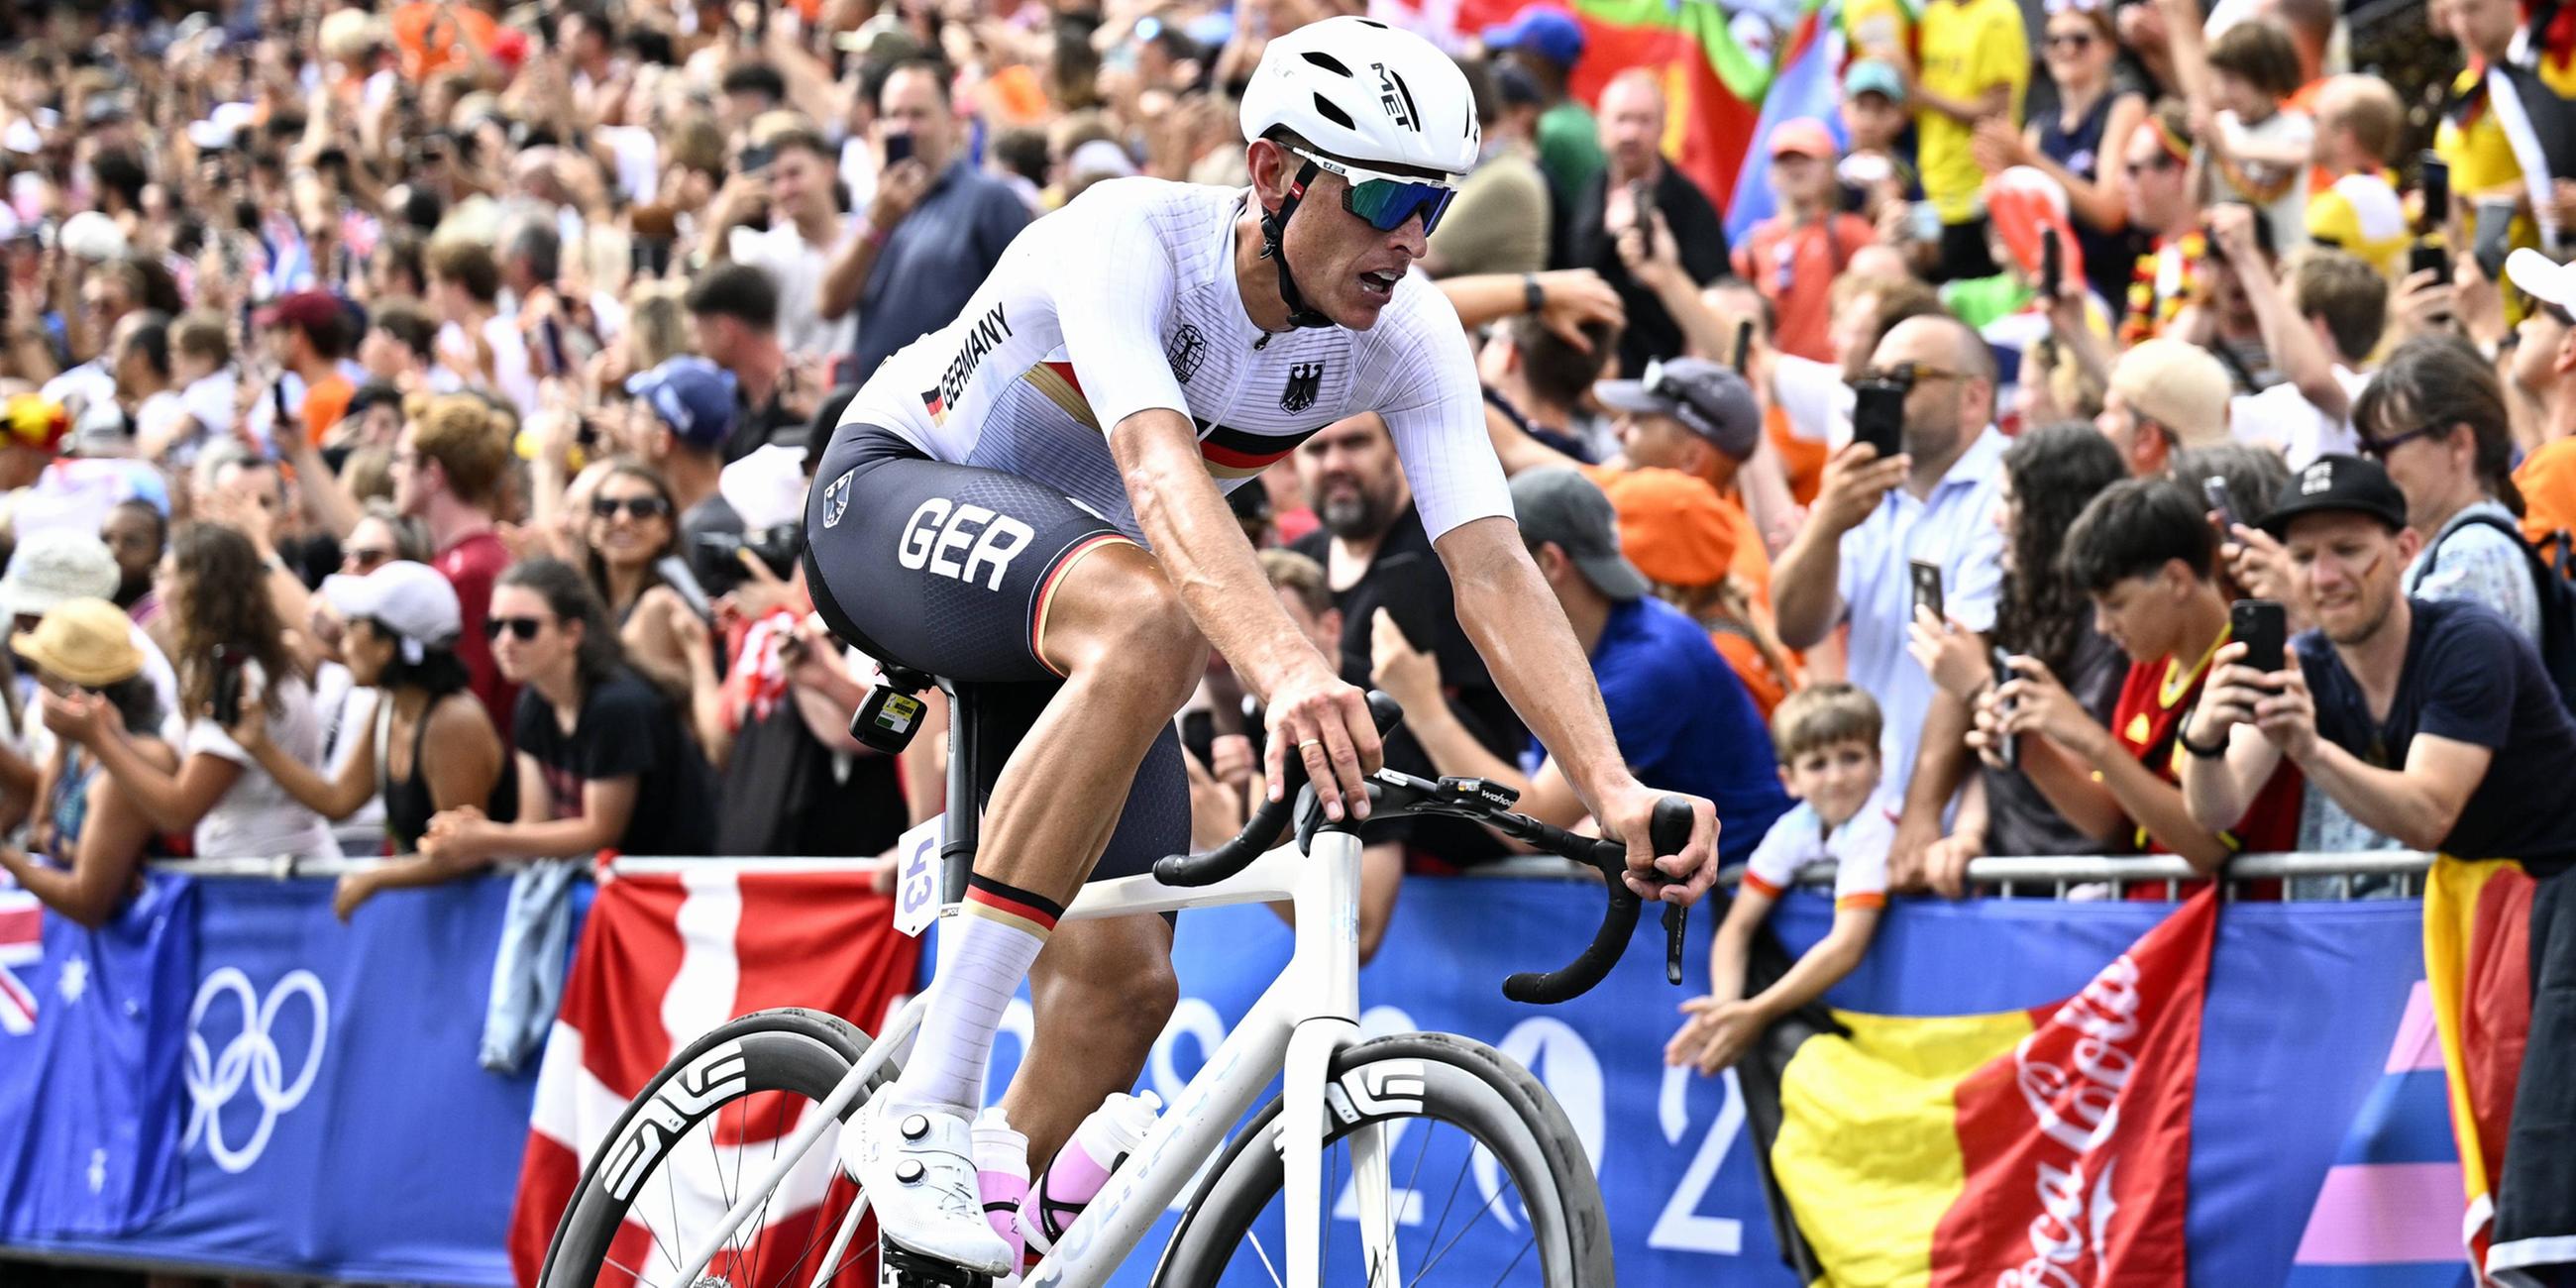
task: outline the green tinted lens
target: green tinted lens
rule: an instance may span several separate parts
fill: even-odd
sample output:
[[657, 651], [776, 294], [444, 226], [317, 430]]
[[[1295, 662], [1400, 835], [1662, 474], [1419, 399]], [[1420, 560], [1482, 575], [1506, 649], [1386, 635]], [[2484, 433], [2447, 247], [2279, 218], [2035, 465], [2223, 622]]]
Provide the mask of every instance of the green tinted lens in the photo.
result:
[[1423, 218], [1425, 234], [1435, 227], [1456, 192], [1444, 185], [1387, 179], [1368, 179], [1345, 188], [1344, 204], [1351, 213], [1365, 220], [1380, 231], [1391, 232], [1400, 228], [1418, 213]]

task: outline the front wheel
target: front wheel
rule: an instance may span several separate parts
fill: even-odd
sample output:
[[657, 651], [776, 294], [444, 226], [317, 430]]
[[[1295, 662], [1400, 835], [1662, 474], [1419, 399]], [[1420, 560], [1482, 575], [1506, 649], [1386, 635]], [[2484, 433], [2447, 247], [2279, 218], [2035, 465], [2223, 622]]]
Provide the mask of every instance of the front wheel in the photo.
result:
[[[1385, 1132], [1388, 1180], [1402, 1284], [1527, 1284], [1558, 1288], [1601, 1288], [1614, 1282], [1606, 1217], [1595, 1176], [1568, 1119], [1542, 1085], [1521, 1065], [1484, 1044], [1450, 1034], [1410, 1033], [1355, 1044], [1335, 1060], [1327, 1093], [1323, 1255], [1324, 1282], [1359, 1284], [1375, 1280], [1359, 1231], [1351, 1136], [1364, 1125]], [[1183, 1217], [1153, 1281], [1157, 1288], [1252, 1288], [1284, 1282], [1284, 1166], [1278, 1146], [1282, 1102], [1274, 1098], [1231, 1143]]]

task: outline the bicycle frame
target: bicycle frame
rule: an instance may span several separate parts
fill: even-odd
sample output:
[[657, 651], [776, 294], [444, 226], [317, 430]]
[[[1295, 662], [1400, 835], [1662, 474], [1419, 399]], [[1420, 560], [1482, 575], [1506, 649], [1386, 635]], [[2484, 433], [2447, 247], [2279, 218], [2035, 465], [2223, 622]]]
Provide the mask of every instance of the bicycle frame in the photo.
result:
[[[1066, 920], [1124, 916], [1253, 902], [1291, 901], [1297, 914], [1289, 964], [1106, 1183], [1046, 1259], [1026, 1273], [1024, 1288], [1087, 1288], [1107, 1281], [1260, 1097], [1275, 1074], [1284, 1073], [1282, 1131], [1286, 1214], [1286, 1283], [1319, 1286], [1328, 1072], [1337, 1053], [1358, 1041], [1357, 928], [1361, 844], [1352, 832], [1316, 832], [1307, 855], [1290, 845], [1270, 850], [1232, 878], [1196, 890], [1165, 886], [1148, 873], [1087, 886], [1065, 913]], [[691, 1252], [676, 1283], [693, 1284], [741, 1226], [853, 1102], [894, 1051], [909, 1043], [937, 986], [903, 1007], [863, 1058], [805, 1120], [709, 1237]], [[1400, 1282], [1385, 1129], [1371, 1123], [1351, 1134], [1360, 1221], [1372, 1273]], [[815, 1282], [834, 1273], [867, 1208], [864, 1193], [843, 1220]], [[1362, 1104], [1381, 1098], [1376, 1089], [1352, 1088], [1349, 1093]]]

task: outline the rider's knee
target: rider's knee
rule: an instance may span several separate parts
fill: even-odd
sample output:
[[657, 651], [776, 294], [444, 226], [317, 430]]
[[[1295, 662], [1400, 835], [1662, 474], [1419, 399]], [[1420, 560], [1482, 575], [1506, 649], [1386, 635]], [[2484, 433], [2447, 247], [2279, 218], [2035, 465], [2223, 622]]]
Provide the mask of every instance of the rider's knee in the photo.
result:
[[1176, 593], [1160, 575], [1129, 577], [1099, 591], [1105, 600], [1088, 617], [1094, 624], [1081, 639], [1069, 641], [1068, 660], [1076, 670], [1097, 663], [1115, 667], [1118, 675], [1174, 691], [1173, 706], [1189, 698], [1204, 673], [1209, 650], [1205, 638]]

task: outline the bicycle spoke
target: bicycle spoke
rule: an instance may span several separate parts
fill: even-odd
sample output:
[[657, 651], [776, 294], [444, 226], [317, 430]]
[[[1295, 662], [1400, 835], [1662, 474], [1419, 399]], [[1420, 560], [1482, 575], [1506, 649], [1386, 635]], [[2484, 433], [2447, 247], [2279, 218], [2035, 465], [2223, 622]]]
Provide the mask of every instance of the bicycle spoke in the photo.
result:
[[604, 1259], [605, 1265], [619, 1270], [629, 1275], [640, 1288], [650, 1288], [651, 1282], [648, 1277], [612, 1257]]
[[[1467, 1176], [1467, 1167], [1463, 1164], [1439, 1216], [1435, 1223], [1431, 1233], [1426, 1240], [1426, 1244], [1436, 1244], [1441, 1231], [1445, 1229], [1447, 1217], [1454, 1208], [1455, 1200]], [[1420, 1277], [1418, 1273], [1415, 1282], [1419, 1282]], [[1428, 1145], [1426, 1138], [1425, 1148], [1427, 1151]], [[1425, 1131], [1426, 1137], [1432, 1133]]]
[[[1445, 1256], [1448, 1251], [1456, 1246], [1503, 1198], [1498, 1191], [1492, 1198], [1479, 1206], [1475, 1217], [1470, 1219], [1452, 1239], [1437, 1252], [1421, 1273], [1426, 1276]], [[1420, 1276], [1415, 1281], [1419, 1282]]]
[[1248, 1241], [1270, 1277], [1274, 1288], [1284, 1288], [1284, 1281], [1271, 1259], [1262, 1246], [1257, 1234], [1248, 1234]]
[[1534, 1232], [1530, 1239], [1526, 1240], [1520, 1250], [1497, 1277], [1495, 1282], [1496, 1288], [1500, 1288], [1510, 1273], [1537, 1243]]

